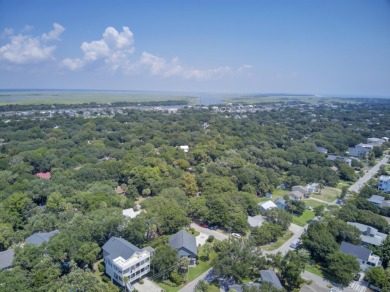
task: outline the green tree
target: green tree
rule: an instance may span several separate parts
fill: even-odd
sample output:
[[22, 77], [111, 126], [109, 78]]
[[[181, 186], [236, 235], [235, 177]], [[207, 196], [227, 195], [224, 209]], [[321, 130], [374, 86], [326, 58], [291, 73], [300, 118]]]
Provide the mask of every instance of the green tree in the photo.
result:
[[325, 208], [325, 206], [324, 205], [320, 205], [316, 207], [313, 208], [315, 209], [313, 209], [316, 216], [323, 216]]
[[188, 172], [186, 172], [182, 175], [181, 180], [181, 182], [183, 189], [188, 196], [193, 196], [197, 194], [199, 189], [197, 185], [195, 176]]
[[92, 242], [84, 242], [78, 249], [74, 255], [74, 258], [77, 263], [82, 267], [86, 264], [90, 266], [92, 266], [93, 262], [97, 259], [100, 253], [100, 248], [96, 243]]
[[369, 283], [374, 285], [375, 286], [380, 288], [385, 291], [387, 291], [390, 287], [390, 275], [385, 273], [386, 272], [382, 266], [379, 266], [368, 269], [366, 273], [366, 277]]
[[173, 270], [177, 270], [178, 265], [179, 261], [177, 254], [177, 251], [173, 249], [168, 245], [162, 245], [156, 249], [156, 251], [153, 257], [152, 258], [151, 265], [155, 272], [158, 273], [164, 273], [162, 278], [166, 278], [166, 276], [169, 272]]
[[353, 279], [354, 275], [360, 271], [360, 267], [358, 262], [354, 256], [341, 253], [337, 251], [329, 255], [327, 259], [328, 263], [328, 269], [329, 273], [335, 276], [336, 281], [344, 286], [348, 286]]
[[11, 224], [9, 223], [0, 223], [0, 251], [6, 250], [11, 244], [12, 243], [12, 239], [14, 235], [14, 231]]
[[283, 230], [287, 230], [288, 229], [290, 225], [292, 220], [292, 216], [288, 212], [281, 208], [273, 208], [268, 210], [263, 214], [270, 220], [268, 221], [281, 226]]

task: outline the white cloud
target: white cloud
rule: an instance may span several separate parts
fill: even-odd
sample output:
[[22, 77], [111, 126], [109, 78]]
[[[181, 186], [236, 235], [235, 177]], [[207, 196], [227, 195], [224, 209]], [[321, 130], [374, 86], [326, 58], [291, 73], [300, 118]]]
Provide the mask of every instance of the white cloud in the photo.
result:
[[65, 29], [64, 27], [57, 23], [53, 23], [53, 27], [55, 28], [48, 33], [46, 34], [45, 32], [42, 36], [42, 40], [45, 41], [55, 40], [59, 40], [59, 37]]
[[101, 60], [112, 70], [116, 70], [121, 67], [124, 68], [130, 65], [129, 62], [129, 57], [134, 51], [133, 42], [134, 44], [133, 34], [128, 27], [123, 27], [123, 31], [119, 33], [114, 27], [107, 27], [103, 34], [103, 38], [99, 40], [88, 42], [83, 42], [81, 45], [81, 49], [83, 53], [83, 57], [73, 59], [67, 58], [62, 61], [63, 66], [73, 71], [81, 69], [88, 64]]
[[177, 57], [170, 60], [157, 56], [147, 52], [143, 52], [138, 61], [131, 61], [130, 59], [135, 50], [134, 45], [134, 36], [128, 27], [123, 27], [122, 32], [118, 32], [114, 27], [107, 27], [102, 35], [102, 39], [89, 42], [83, 42], [80, 47], [83, 54], [82, 58], [67, 58], [62, 60], [61, 65], [66, 68], [72, 71], [83, 69], [89, 65], [96, 64], [103, 65], [111, 71], [122, 70], [123, 73], [140, 74], [147, 72], [153, 76], [166, 78], [173, 77], [180, 77], [186, 79], [200, 79], [221, 78], [230, 74], [238, 74], [251, 68], [251, 65], [244, 65], [237, 69], [233, 69], [228, 66], [221, 66], [216, 68], [203, 70], [189, 67], [182, 65]]
[[245, 64], [238, 68], [238, 72], [241, 73], [245, 72], [251, 69], [253, 66], [248, 64]]
[[201, 79], [216, 78], [220, 78], [228, 74], [233, 73], [233, 70], [228, 66], [224, 66], [212, 69], [203, 70], [190, 68], [186, 68], [181, 65], [178, 58], [174, 58], [170, 61], [166, 61], [165, 59], [146, 52], [143, 52], [139, 62], [140, 65], [148, 69], [151, 75], [164, 77], [179, 76], [188, 79]]
[[[9, 29], [4, 31], [10, 40], [10, 42], [0, 47], [0, 61], [5, 61], [14, 64], [19, 64], [38, 63], [52, 59], [54, 59], [53, 54], [56, 48], [56, 45], [47, 45], [46, 42], [51, 40], [58, 39], [60, 35], [65, 29], [60, 25], [55, 23], [53, 23], [54, 29], [47, 34], [43, 34], [40, 38], [39, 36], [35, 37], [23, 34], [14, 35], [12, 30]], [[31, 30], [32, 26], [25, 26], [22, 31]]]
[[33, 26], [31, 25], [25, 25], [21, 31], [22, 32], [28, 32], [32, 30], [33, 30]]

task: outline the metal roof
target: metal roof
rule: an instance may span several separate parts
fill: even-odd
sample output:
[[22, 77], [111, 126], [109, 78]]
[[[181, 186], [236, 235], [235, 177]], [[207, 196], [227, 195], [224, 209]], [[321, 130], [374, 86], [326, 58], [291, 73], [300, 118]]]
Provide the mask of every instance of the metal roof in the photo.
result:
[[273, 286], [279, 289], [283, 288], [283, 286], [281, 284], [279, 279], [276, 274], [273, 270], [261, 270], [260, 273], [260, 277], [262, 282], [269, 282], [273, 284]]
[[197, 250], [196, 241], [195, 237], [184, 230], [180, 230], [180, 231], [170, 237], [169, 241], [169, 245], [174, 249], [178, 250], [184, 247], [186, 249], [196, 255], [197, 255]]
[[371, 254], [371, 250], [367, 249], [367, 248], [351, 244], [343, 241], [341, 244], [340, 248], [340, 252], [343, 252], [341, 253], [352, 255], [359, 259], [363, 261], [368, 261], [369, 257]]
[[103, 246], [102, 249], [109, 254], [114, 259], [118, 257], [122, 257], [123, 259], [127, 260], [135, 253], [139, 251], [140, 251], [140, 249], [129, 242], [122, 238], [115, 237], [111, 237]]
[[43, 242], [49, 242], [50, 238], [61, 231], [57, 229], [50, 232], [38, 232], [33, 234], [26, 239], [26, 242], [30, 244], [34, 244], [34, 245], [38, 246], [42, 245]]
[[12, 264], [14, 257], [15, 254], [13, 249], [8, 249], [8, 250], [1, 252], [0, 253], [0, 270], [2, 270], [6, 268], [12, 267]]

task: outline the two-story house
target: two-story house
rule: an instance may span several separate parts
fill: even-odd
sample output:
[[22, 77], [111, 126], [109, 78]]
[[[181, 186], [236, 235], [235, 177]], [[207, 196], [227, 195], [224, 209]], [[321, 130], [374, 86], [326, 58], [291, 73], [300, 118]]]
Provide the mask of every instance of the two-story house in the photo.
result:
[[382, 233], [377, 230], [376, 228], [363, 224], [355, 222], [347, 222], [348, 224], [357, 228], [361, 233], [360, 238], [362, 242], [363, 245], [368, 246], [368, 245], [375, 246], [380, 246], [387, 237], [387, 234]]
[[150, 253], [146, 250], [140, 249], [124, 239], [116, 237], [112, 237], [102, 246], [105, 265], [106, 273], [121, 286], [125, 286], [130, 290], [132, 290], [132, 284], [148, 273], [150, 270]]
[[373, 252], [369, 249], [364, 247], [351, 244], [343, 241], [341, 244], [340, 248], [340, 252], [344, 253], [345, 254], [353, 255], [358, 261], [361, 269], [364, 271], [368, 268], [372, 267], [379, 266], [382, 264], [380, 257], [372, 253]]
[[383, 192], [390, 192], [390, 176], [382, 175], [381, 175], [379, 179], [378, 187], [378, 191], [379, 190]]
[[178, 251], [178, 256], [179, 258], [186, 257], [190, 260], [190, 264], [191, 266], [196, 264], [197, 252], [196, 238], [191, 234], [190, 234], [184, 230], [181, 230], [176, 233], [170, 237], [169, 241], [169, 245], [174, 249]]

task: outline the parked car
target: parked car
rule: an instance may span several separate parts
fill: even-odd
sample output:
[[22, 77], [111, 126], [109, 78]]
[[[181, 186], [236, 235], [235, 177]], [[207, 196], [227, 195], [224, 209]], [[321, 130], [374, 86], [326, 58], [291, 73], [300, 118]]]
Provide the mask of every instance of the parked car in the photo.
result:
[[217, 226], [209, 226], [208, 228], [211, 230], [216, 230], [217, 228]]
[[239, 239], [240, 237], [241, 239], [241, 235], [236, 233], [232, 233], [231, 235], [235, 238]]
[[201, 224], [201, 227], [206, 228], [208, 228], [208, 225], [206, 224]]
[[361, 274], [356, 274], [354, 277], [354, 281], [359, 281], [361, 277]]
[[313, 208], [311, 206], [308, 206], [304, 207], [308, 210], [311, 210], [312, 212]]

